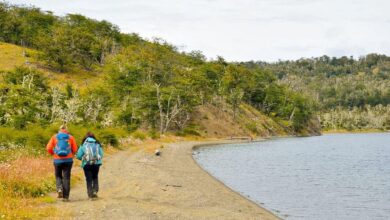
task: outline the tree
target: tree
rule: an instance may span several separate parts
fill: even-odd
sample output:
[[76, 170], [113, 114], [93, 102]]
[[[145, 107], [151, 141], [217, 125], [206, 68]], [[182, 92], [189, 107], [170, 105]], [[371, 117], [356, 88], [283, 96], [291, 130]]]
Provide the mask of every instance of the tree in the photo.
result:
[[4, 83], [1, 89], [0, 118], [1, 118], [0, 122], [6, 125], [9, 125], [19, 129], [23, 129], [30, 123], [42, 122], [48, 119], [49, 112], [47, 110], [46, 106], [48, 105], [49, 97], [47, 83], [47, 79], [40, 73], [23, 67], [19, 67], [12, 71], [4, 73]]
[[68, 70], [73, 63], [72, 58], [72, 46], [71, 31], [63, 26], [59, 25], [55, 25], [52, 30], [48, 37], [46, 36], [41, 36], [39, 39], [39, 43], [42, 47], [43, 54], [41, 56], [42, 59], [46, 61], [49, 65], [58, 70], [62, 72]]

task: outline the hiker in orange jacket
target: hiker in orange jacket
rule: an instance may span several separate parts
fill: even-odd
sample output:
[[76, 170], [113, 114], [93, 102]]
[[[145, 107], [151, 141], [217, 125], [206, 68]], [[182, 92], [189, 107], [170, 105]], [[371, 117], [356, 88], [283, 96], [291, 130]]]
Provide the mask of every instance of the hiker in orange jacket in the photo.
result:
[[53, 159], [55, 171], [56, 183], [56, 187], [58, 194], [58, 198], [63, 198], [63, 201], [69, 201], [71, 168], [73, 164], [73, 157], [77, 152], [77, 145], [75, 140], [73, 136], [71, 136], [67, 129], [66, 125], [62, 125], [58, 133], [52, 137], [46, 147], [49, 154], [53, 155]]

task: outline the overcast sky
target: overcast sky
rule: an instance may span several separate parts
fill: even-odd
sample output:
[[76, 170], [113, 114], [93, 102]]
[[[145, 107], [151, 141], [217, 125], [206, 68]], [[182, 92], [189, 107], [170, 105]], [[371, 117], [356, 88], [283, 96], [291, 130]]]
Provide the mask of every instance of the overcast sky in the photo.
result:
[[162, 38], [184, 51], [200, 50], [209, 58], [214, 58], [219, 55], [230, 61], [238, 61], [257, 60], [272, 61], [320, 56], [325, 54], [331, 56], [358, 56], [373, 52], [390, 55], [390, 0], [384, 0], [64, 0], [9, 0], [8, 3], [33, 5], [45, 10], [49, 10], [58, 15], [64, 15], [68, 13], [79, 13], [98, 20], [105, 19], [119, 26], [122, 32], [134, 32], [145, 38], [149, 39], [156, 37]]

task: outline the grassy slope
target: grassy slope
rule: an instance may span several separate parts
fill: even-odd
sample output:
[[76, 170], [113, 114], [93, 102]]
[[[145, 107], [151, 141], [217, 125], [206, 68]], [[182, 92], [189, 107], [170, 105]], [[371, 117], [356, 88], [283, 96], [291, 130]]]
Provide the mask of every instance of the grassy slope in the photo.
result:
[[[19, 66], [24, 64], [26, 60], [23, 56], [23, 53], [24, 49], [20, 47], [10, 44], [0, 42], [0, 70], [6, 70], [4, 71], [12, 70], [15, 66]], [[26, 52], [31, 54], [34, 52], [31, 50], [26, 50]]]
[[266, 137], [278, 135], [287, 135], [288, 131], [285, 127], [271, 119], [249, 105], [244, 104], [240, 106], [239, 114], [238, 112], [236, 119], [233, 118], [233, 114], [231, 110], [227, 105], [221, 106], [206, 105], [198, 107], [194, 113], [192, 123], [198, 126], [202, 136], [211, 137], [237, 137], [248, 136], [255, 137], [257, 136]]
[[27, 66], [38, 70], [48, 77], [51, 86], [57, 86], [62, 87], [69, 83], [73, 85], [78, 88], [83, 88], [87, 85], [88, 86], [99, 84], [102, 80], [103, 77], [99, 74], [99, 70], [93, 72], [80, 69], [74, 70], [70, 72], [60, 73], [52, 70], [46, 66], [41, 62], [38, 61], [37, 57], [39, 54], [39, 52], [34, 50], [21, 47], [16, 45], [0, 42], [0, 71], [9, 71], [13, 69], [18, 66]]

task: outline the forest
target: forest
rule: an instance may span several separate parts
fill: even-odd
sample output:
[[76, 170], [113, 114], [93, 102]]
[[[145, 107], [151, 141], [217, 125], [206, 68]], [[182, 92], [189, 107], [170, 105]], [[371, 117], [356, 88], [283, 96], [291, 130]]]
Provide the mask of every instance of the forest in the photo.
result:
[[245, 65], [249, 68], [261, 68], [273, 72], [277, 78], [279, 83], [295, 91], [310, 97], [316, 104], [316, 109], [319, 113], [320, 120], [323, 128], [334, 130], [340, 129], [353, 130], [388, 130], [390, 127], [390, 117], [389, 113], [390, 109], [390, 57], [378, 54], [370, 54], [357, 58], [344, 56], [339, 58], [324, 56], [318, 58], [302, 59], [295, 61], [281, 61], [273, 63], [255, 62], [246, 62]]
[[[227, 107], [232, 118], [238, 123], [243, 119], [239, 116], [243, 106], [248, 105], [270, 118], [291, 134], [301, 134], [315, 118], [315, 105], [310, 97], [293, 91], [288, 85], [279, 82], [279, 79], [270, 68], [227, 62], [221, 56], [208, 61], [200, 51], [181, 52], [174, 46], [161, 39], [146, 40], [135, 34], [121, 33], [118, 27], [107, 21], [99, 21], [77, 14], [71, 14], [61, 17], [31, 6], [17, 6], [0, 2], [0, 41], [18, 46], [23, 48], [23, 64], [8, 70], [1, 70], [0, 85], [0, 124], [1, 128], [0, 145], [4, 148], [29, 145], [42, 146], [46, 141], [45, 134], [55, 131], [59, 124], [65, 123], [80, 128], [96, 128], [107, 137], [107, 142], [115, 145], [116, 139], [123, 135], [140, 130], [148, 132], [154, 136], [171, 132], [183, 135], [187, 133], [198, 135], [197, 122], [194, 118], [194, 111], [201, 106]], [[29, 132], [34, 132], [33, 144], [26, 136], [18, 137], [23, 132], [30, 136]], [[255, 136], [257, 129], [251, 125], [247, 125]]]

